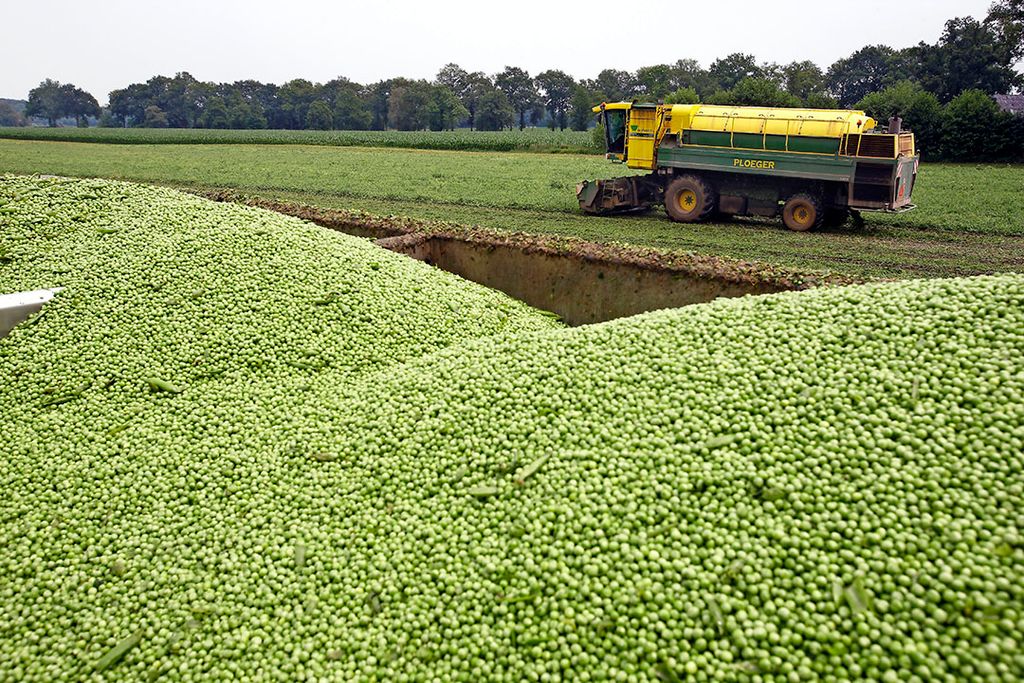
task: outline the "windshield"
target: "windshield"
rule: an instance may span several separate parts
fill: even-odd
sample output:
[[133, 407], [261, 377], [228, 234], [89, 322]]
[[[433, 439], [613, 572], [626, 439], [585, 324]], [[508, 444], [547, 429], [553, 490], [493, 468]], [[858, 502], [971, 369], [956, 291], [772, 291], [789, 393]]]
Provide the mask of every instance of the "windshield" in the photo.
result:
[[605, 119], [607, 151], [611, 153], [616, 153], [620, 154], [624, 152], [626, 110], [606, 110], [604, 113]]

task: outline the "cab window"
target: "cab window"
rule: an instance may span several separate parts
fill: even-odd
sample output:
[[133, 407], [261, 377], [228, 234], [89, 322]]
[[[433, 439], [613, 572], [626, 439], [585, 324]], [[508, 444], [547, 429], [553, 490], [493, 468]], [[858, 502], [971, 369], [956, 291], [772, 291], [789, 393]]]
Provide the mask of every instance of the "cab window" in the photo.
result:
[[625, 148], [626, 110], [606, 110], [604, 113], [607, 150], [610, 153], [623, 154]]

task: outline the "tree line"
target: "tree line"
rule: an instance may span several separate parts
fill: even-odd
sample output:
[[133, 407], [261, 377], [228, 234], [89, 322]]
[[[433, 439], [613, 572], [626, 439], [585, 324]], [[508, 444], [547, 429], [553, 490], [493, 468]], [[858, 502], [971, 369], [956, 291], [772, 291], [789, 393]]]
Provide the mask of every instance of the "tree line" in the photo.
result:
[[[760, 106], [857, 107], [882, 120], [896, 113], [920, 136], [922, 146], [955, 157], [960, 146], [949, 131], [970, 116], [1013, 132], [1020, 126], [1002, 116], [990, 95], [1018, 90], [1024, 80], [1013, 66], [1024, 57], [1024, 0], [998, 0], [983, 20], [963, 16], [948, 21], [939, 40], [898, 50], [882, 45], [867, 46], [823, 69], [809, 60], [781, 64], [760, 62], [751, 54], [736, 53], [714, 60], [707, 69], [691, 58], [629, 70], [605, 69], [594, 78], [578, 80], [558, 69], [546, 70], [534, 76], [513, 65], [494, 75], [468, 71], [456, 64], [445, 65], [432, 80], [393, 78], [365, 85], [340, 77], [322, 84], [298, 78], [279, 86], [252, 80], [218, 84], [199, 81], [187, 73], [157, 77], [111, 92], [107, 106], [101, 112], [94, 98], [72, 85], [46, 81], [31, 92], [26, 113], [54, 121], [62, 116], [73, 116], [83, 123], [88, 116], [100, 116], [100, 125], [191, 128], [351, 129], [446, 130], [464, 126], [483, 131], [537, 125], [585, 130], [593, 123], [592, 106], [602, 101], [633, 100]], [[1004, 141], [988, 145], [1012, 154], [1014, 140], [1004, 135]]]

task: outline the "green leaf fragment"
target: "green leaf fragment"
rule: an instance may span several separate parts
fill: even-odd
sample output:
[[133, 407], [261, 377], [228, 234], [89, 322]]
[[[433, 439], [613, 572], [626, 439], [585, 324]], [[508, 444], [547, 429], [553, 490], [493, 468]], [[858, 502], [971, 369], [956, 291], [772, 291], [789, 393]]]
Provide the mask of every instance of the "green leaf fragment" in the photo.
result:
[[93, 668], [98, 672], [104, 671], [113, 666], [118, 662], [132, 649], [141, 641], [142, 635], [142, 631], [138, 630], [120, 641], [96, 662]]
[[530, 602], [536, 600], [541, 594], [537, 591], [531, 591], [523, 594], [506, 596], [500, 599], [502, 602], [511, 603], [515, 603]]
[[369, 607], [372, 614], [377, 615], [383, 611], [382, 605], [379, 596], [378, 592], [373, 592], [367, 597], [366, 602], [367, 606]]
[[63, 404], [74, 400], [80, 397], [82, 393], [76, 392], [65, 394], [49, 398], [41, 403], [41, 406], [45, 407]]
[[337, 292], [329, 292], [319, 299], [314, 300], [314, 305], [325, 305], [333, 303], [341, 298], [341, 294]]
[[659, 680], [664, 681], [667, 683], [682, 683], [682, 679], [665, 663], [660, 663], [655, 668], [655, 673]]
[[150, 387], [153, 391], [160, 391], [172, 393], [181, 393], [184, 389], [162, 379], [151, 377], [144, 378], [144, 380]]
[[549, 458], [549, 454], [545, 454], [517, 471], [515, 475], [515, 481], [519, 484], [523, 484], [525, 480], [537, 472], [544, 463]]
[[870, 608], [870, 597], [864, 586], [862, 577], [857, 577], [851, 584], [844, 589], [844, 593], [848, 603], [854, 615], [858, 615], [866, 611]]
[[107, 431], [107, 436], [115, 436], [123, 432], [128, 428], [130, 423], [124, 423], [113, 427]]
[[305, 566], [306, 558], [306, 547], [304, 543], [300, 541], [295, 544], [294, 553], [294, 559], [296, 568], [301, 569]]
[[706, 601], [711, 618], [714, 625], [719, 634], [724, 633], [724, 616], [717, 599], [713, 596], [708, 596]]
[[837, 578], [832, 582], [832, 592], [834, 603], [837, 607], [842, 603], [844, 595], [844, 586], [843, 581]]
[[500, 491], [498, 487], [494, 486], [477, 486], [470, 488], [467, 492], [470, 496], [478, 498], [485, 498], [497, 495]]
[[712, 437], [705, 442], [704, 447], [709, 450], [714, 449], [728, 445], [739, 439], [739, 435], [735, 434], [723, 434]]

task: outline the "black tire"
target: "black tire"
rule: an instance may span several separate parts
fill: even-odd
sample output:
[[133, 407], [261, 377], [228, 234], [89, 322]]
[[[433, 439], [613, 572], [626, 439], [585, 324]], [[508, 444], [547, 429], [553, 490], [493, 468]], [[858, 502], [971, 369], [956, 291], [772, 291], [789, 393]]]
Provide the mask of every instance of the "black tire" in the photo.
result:
[[717, 193], [712, 185], [700, 176], [692, 175], [682, 175], [671, 181], [665, 191], [664, 202], [667, 213], [673, 221], [690, 223], [706, 221], [715, 213], [717, 206]]
[[783, 208], [783, 221], [790, 230], [801, 232], [812, 230], [821, 227], [825, 218], [825, 211], [821, 200], [817, 196], [806, 193], [798, 193], [787, 199]]
[[831, 208], [825, 210], [823, 226], [827, 228], [837, 228], [842, 226], [846, 223], [850, 216], [850, 212], [846, 209]]

